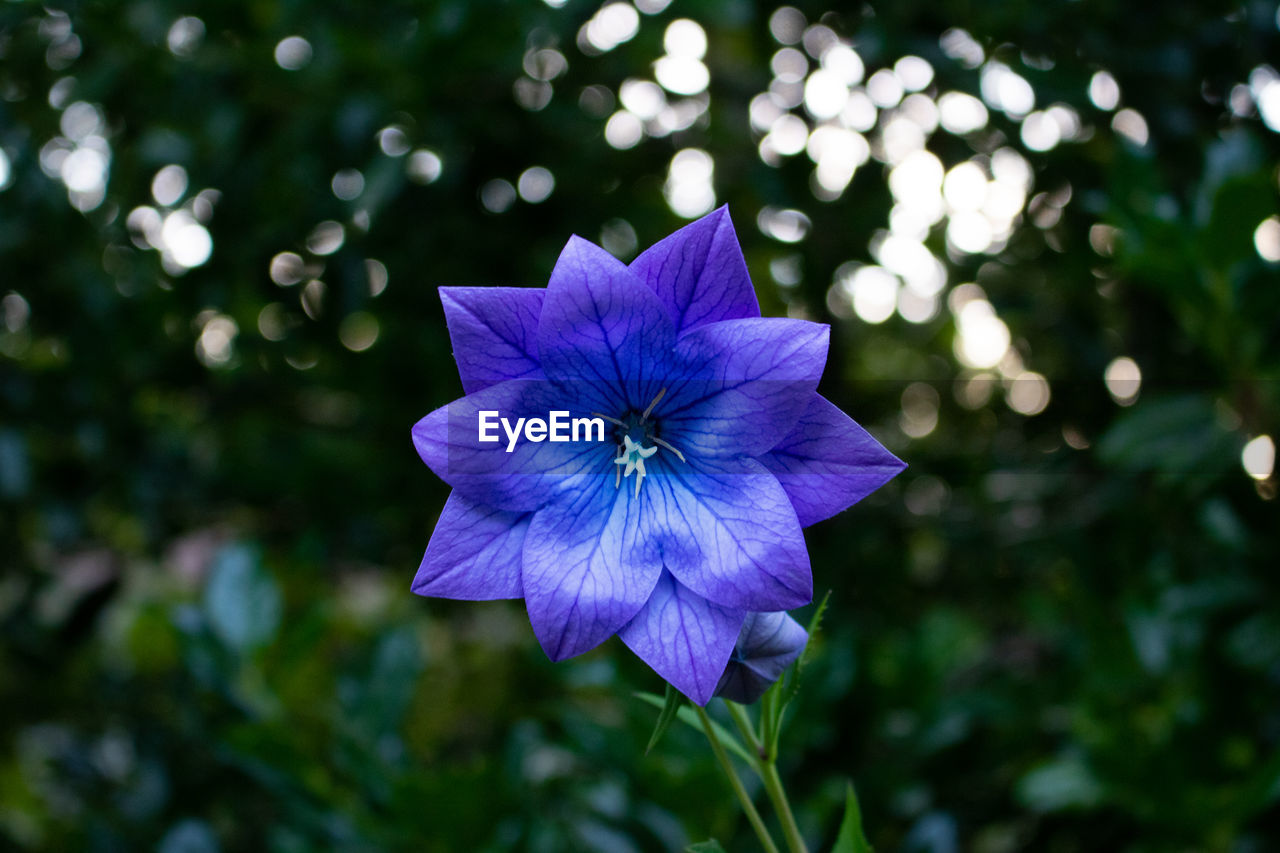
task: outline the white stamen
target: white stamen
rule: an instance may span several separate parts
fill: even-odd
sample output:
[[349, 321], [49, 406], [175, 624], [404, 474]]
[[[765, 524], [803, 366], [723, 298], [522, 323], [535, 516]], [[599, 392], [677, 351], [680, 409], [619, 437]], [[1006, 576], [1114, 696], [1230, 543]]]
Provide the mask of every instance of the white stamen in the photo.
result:
[[592, 417], [597, 417], [605, 420], [619, 427], [626, 429], [627, 425], [620, 420], [597, 412], [592, 412]]
[[660, 390], [656, 396], [646, 409], [641, 416], [641, 422], [644, 422], [657, 404], [663, 397], [667, 390], [665, 387]]
[[679, 458], [681, 462], [686, 462], [685, 458], [681, 452], [675, 447], [669, 443], [655, 436], [652, 439], [654, 443], [674, 453]]

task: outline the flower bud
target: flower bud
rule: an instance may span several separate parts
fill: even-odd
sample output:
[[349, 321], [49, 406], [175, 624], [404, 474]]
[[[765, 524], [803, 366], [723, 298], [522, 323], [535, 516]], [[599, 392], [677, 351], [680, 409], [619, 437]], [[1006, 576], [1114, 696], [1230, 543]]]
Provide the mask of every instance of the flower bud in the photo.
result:
[[784, 611], [776, 612], [752, 612], [747, 615], [728, 663], [715, 691], [715, 695], [744, 704], [756, 702], [800, 655], [809, 639], [805, 629]]

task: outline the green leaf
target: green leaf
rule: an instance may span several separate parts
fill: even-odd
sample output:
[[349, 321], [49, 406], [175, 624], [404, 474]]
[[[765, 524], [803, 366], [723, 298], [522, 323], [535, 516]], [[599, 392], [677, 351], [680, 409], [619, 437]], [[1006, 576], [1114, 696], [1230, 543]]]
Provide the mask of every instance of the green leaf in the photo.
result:
[[786, 710], [799, 691], [800, 679], [803, 669], [811, 657], [815, 636], [819, 632], [832, 590], [828, 590], [818, 604], [810, 618], [807, 628], [808, 640], [797, 661], [790, 667], [785, 675], [785, 686], [782, 679], [770, 688], [770, 693], [774, 694], [772, 701], [761, 706], [770, 710], [770, 719], [766, 721], [769, 736], [765, 742], [776, 746], [779, 740]]
[[861, 812], [856, 793], [851, 782], [847, 788], [845, 811], [832, 853], [871, 853], [872, 849], [864, 834]]
[[724, 849], [718, 841], [714, 839], [709, 840], [688, 845], [685, 849], [684, 853], [725, 853]]
[[1239, 446], [1237, 438], [1219, 424], [1212, 399], [1207, 395], [1184, 394], [1145, 399], [1119, 416], [1098, 441], [1097, 450], [1099, 457], [1105, 464], [1126, 472], [1153, 471], [1169, 482], [1206, 483], [1238, 463]]
[[644, 752], [648, 754], [657, 744], [675, 719], [684, 699], [683, 695], [669, 683], [666, 686], [665, 703], [661, 711], [654, 730]]
[[812, 615], [806, 629], [809, 636], [809, 643], [802, 652], [799, 662], [802, 666], [808, 660], [812, 641], [815, 635], [819, 632], [832, 591], [828, 589]]
[[[738, 738], [713, 720], [712, 727], [717, 737], [725, 748], [748, 764], [753, 767], [753, 758]], [[684, 705], [679, 708], [676, 716], [680, 721], [700, 732], [703, 732], [702, 724], [691, 707]], [[665, 708], [665, 701], [654, 694], [643, 692], [637, 692], [632, 695], [657, 708], [661, 709]]]

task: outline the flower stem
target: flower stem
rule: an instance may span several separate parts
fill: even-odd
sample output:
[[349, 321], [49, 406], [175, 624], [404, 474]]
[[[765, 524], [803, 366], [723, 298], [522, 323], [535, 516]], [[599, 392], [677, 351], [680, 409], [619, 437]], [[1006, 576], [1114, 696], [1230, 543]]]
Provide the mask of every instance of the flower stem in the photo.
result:
[[[753, 768], [761, 778], [765, 785], [766, 791], [778, 814], [791, 853], [808, 853], [807, 847], [797, 825], [779, 775], [776, 768], [776, 754], [770, 755], [762, 745], [754, 730], [746, 710], [743, 706], [731, 701], [725, 703], [734, 722], [757, 758]], [[762, 714], [768, 710], [762, 708]]]
[[760, 761], [760, 772], [767, 792], [778, 814], [791, 853], [808, 853], [808, 849], [795, 820], [774, 761]]
[[766, 853], [779, 853], [779, 849], [768, 832], [750, 797], [747, 793], [713, 727], [711, 721], [702, 707], [691, 704], [700, 720], [712, 749], [739, 801]]
[[754, 729], [744, 706], [732, 701], [726, 700], [725, 704], [733, 721], [754, 755], [763, 758], [762, 744]]
[[774, 725], [774, 706], [776, 695], [776, 683], [775, 686], [766, 691], [759, 701], [760, 725], [760, 740], [763, 746], [761, 753], [762, 757], [767, 760], [776, 756], [777, 750], [774, 740], [776, 733]]

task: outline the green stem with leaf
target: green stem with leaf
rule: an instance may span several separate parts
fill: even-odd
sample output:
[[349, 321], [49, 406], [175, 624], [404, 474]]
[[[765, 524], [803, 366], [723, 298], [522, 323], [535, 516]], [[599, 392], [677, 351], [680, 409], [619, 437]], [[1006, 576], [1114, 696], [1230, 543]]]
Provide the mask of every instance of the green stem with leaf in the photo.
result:
[[765, 739], [764, 743], [757, 735], [745, 707], [729, 700], [725, 702], [732, 720], [742, 735], [755, 759], [752, 763], [752, 768], [762, 780], [766, 791], [779, 817], [789, 850], [793, 853], [808, 853], [808, 848], [801, 834], [776, 766], [777, 750], [776, 727], [769, 718], [773, 711], [772, 704], [766, 700], [773, 697], [772, 689], [761, 702], [761, 721]]
[[695, 705], [695, 709], [715, 756], [739, 800], [748, 819], [766, 851], [770, 853], [780, 853], [764, 824], [749, 795], [743, 786], [741, 781], [716, 733], [714, 726], [703, 708]]
[[[784, 679], [775, 682], [761, 698], [758, 724], [753, 722], [746, 706], [726, 700], [725, 705], [740, 739], [713, 722], [704, 708], [694, 705], [683, 707], [684, 698], [668, 684], [665, 701], [651, 694], [639, 694], [640, 698], [662, 711], [647, 750], [653, 748], [672, 721], [678, 718], [703, 730], [720, 765], [766, 853], [780, 853], [732, 763], [725, 744], [756, 773], [777, 813], [790, 853], [809, 853], [777, 769], [779, 742], [787, 708], [798, 691], [800, 672], [810, 651], [810, 645], [792, 666]], [[855, 794], [850, 785], [843, 819], [834, 853], [871, 853], [861, 826], [861, 817]], [[808, 631], [811, 641], [818, 628], [827, 600], [824, 596], [810, 621]]]

